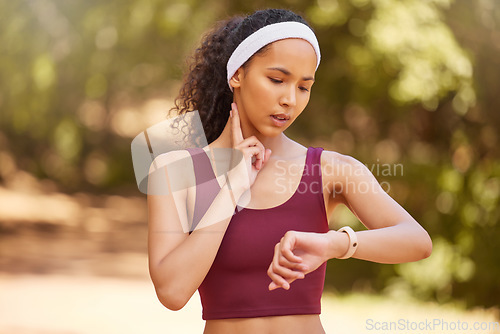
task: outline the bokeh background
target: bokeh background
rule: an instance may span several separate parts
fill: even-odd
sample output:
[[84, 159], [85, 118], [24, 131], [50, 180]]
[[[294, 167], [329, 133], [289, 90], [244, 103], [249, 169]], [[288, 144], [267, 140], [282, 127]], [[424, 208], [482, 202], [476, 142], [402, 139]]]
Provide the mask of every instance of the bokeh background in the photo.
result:
[[[268, 7], [289, 8], [304, 16], [312, 24], [321, 45], [322, 58], [308, 107], [286, 134], [304, 145], [319, 146], [353, 156], [371, 168], [378, 180], [389, 186], [387, 191], [427, 229], [435, 242], [432, 257], [416, 263], [386, 265], [356, 260], [328, 262], [323, 315], [329, 333], [366, 333], [365, 318], [394, 321], [403, 316], [418, 321], [433, 317], [496, 322], [499, 318], [500, 284], [500, 149], [500, 2], [493, 0], [294, 0], [270, 1], [186, 0], [112, 0], [106, 1], [0, 0], [0, 333], [202, 333], [203, 324], [198, 296], [194, 296], [185, 309], [175, 312], [165, 309], [157, 300], [147, 272], [147, 203], [135, 182], [130, 149], [131, 140], [143, 130], [164, 120], [176, 97], [188, 58], [212, 24], [234, 14], [245, 14]], [[347, 224], [362, 230], [362, 224], [345, 207], [337, 209], [331, 218], [331, 228]], [[500, 333], [498, 325], [476, 333]]]

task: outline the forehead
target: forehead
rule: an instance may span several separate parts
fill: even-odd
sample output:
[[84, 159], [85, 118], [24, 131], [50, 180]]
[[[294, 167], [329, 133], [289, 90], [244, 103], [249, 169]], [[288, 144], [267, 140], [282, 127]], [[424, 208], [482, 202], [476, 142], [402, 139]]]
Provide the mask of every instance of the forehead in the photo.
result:
[[255, 63], [263, 66], [278, 65], [286, 66], [291, 69], [293, 68], [302, 73], [313, 76], [316, 68], [317, 57], [313, 47], [310, 43], [303, 39], [297, 38], [286, 38], [288, 39], [279, 40], [270, 44], [268, 50], [261, 56], [255, 58]]

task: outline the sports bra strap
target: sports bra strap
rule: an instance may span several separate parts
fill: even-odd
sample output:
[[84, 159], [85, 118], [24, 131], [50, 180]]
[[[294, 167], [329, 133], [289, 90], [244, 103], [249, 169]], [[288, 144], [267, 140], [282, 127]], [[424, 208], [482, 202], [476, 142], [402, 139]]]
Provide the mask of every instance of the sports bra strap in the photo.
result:
[[221, 189], [217, 180], [210, 161], [206, 153], [202, 148], [196, 147], [192, 148], [186, 148], [192, 157], [196, 183], [195, 209], [193, 215], [193, 219], [189, 234], [192, 233], [210, 206], [216, 196]]
[[326, 211], [324, 202], [321, 164], [321, 155], [324, 149], [321, 147], [309, 147], [308, 150], [310, 151], [308, 155], [306, 160], [306, 164], [303, 177], [303, 181], [309, 188], [307, 194], [309, 196], [314, 197], [320, 206], [321, 210], [326, 217]]
[[306, 176], [314, 178], [320, 175], [321, 175], [321, 153], [323, 149], [319, 147], [309, 147], [310, 154], [307, 155], [306, 164], [305, 168], [304, 173]]

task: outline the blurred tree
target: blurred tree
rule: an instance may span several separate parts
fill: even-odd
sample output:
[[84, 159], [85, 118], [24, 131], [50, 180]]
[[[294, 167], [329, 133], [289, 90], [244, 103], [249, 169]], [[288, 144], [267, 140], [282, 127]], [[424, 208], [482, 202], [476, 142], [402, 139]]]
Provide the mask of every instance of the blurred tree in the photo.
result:
[[182, 70], [181, 61], [192, 48], [204, 28], [215, 20], [214, 15], [223, 4], [197, 1], [109, 1], [105, 3], [96, 1], [59, 2], [48, 0], [35, 1], [0, 2], [0, 39], [4, 51], [0, 54], [0, 72], [3, 79], [0, 84], [1, 127], [5, 136], [3, 145], [15, 158], [19, 168], [27, 170], [42, 178], [47, 177], [57, 181], [66, 191], [104, 189], [134, 180], [131, 164], [122, 162], [130, 160], [130, 140], [141, 130], [134, 126], [134, 118], [140, 118], [139, 112], [126, 112], [137, 107], [143, 101], [156, 96], [169, 96]]

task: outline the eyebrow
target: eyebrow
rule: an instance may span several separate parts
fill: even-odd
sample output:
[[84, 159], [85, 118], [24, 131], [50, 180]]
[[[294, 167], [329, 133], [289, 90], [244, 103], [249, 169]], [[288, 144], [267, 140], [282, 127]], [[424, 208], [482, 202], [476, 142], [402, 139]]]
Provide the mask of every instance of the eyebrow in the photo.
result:
[[[280, 67], [271, 67], [266, 69], [271, 70], [276, 70], [280, 71], [286, 75], [291, 75], [291, 72], [284, 68]], [[302, 80], [307, 81], [311, 81], [309, 80], [315, 81], [313, 77], [308, 76], [306, 77], [302, 77]]]

